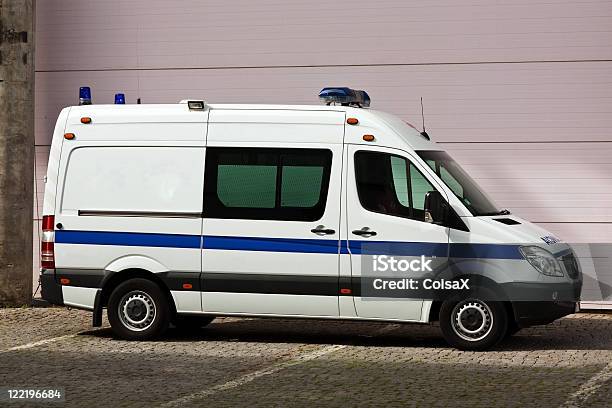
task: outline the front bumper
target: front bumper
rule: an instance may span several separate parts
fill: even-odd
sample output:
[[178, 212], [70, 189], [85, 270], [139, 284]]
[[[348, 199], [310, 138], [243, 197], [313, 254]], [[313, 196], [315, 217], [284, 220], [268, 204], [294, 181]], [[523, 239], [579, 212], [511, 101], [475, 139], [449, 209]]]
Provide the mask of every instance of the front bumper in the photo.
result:
[[507, 299], [513, 302], [574, 302], [579, 301], [582, 288], [582, 280], [575, 280], [566, 282], [556, 283], [534, 282], [516, 282], [501, 284], [502, 288]]
[[51, 304], [58, 305], [64, 305], [64, 301], [63, 297], [62, 286], [57, 282], [55, 270], [49, 270], [43, 269], [40, 274], [41, 292], [43, 299]]
[[582, 280], [578, 279], [570, 282], [558, 283], [517, 283], [507, 284], [505, 289], [512, 306], [516, 323], [520, 327], [547, 324], [562, 317], [575, 313], [577, 304], [578, 304], [582, 287]]
[[519, 327], [528, 327], [534, 325], [540, 325], [547, 324], [562, 317], [572, 314], [576, 311], [577, 302], [565, 301], [567, 302], [517, 302], [513, 303], [513, 308], [516, 322]]

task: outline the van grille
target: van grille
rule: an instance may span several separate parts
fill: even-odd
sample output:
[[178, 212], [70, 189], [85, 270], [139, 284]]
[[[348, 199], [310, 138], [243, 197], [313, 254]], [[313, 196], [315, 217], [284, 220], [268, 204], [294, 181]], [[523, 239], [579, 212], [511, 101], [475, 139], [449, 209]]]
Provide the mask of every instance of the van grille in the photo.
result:
[[563, 263], [567, 273], [570, 278], [575, 279], [579, 276], [580, 271], [578, 263], [573, 253], [571, 253], [560, 258]]

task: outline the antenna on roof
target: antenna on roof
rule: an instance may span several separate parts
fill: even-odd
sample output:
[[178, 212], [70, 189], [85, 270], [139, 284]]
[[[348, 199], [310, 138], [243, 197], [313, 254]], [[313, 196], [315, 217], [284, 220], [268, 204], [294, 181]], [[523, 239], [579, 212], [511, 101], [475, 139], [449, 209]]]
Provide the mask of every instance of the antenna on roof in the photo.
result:
[[137, 104], [141, 104], [141, 98], [137, 98]]
[[425, 124], [424, 112], [423, 101], [423, 97], [421, 96], [420, 100], [421, 106], [422, 124], [423, 131], [421, 133], [422, 136], [428, 140], [430, 140], [430, 138], [426, 131]]

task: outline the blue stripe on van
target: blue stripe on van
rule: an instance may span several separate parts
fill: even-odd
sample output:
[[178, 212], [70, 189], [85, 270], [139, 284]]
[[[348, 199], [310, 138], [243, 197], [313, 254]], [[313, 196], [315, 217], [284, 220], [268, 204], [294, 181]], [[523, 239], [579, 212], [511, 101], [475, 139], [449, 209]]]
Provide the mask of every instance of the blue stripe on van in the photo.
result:
[[[435, 256], [442, 257], [447, 256], [447, 245], [442, 243], [418, 242], [370, 241], [343, 241], [320, 239], [302, 239], [255, 237], [213, 236], [120, 232], [86, 231], [72, 231], [58, 230], [55, 234], [55, 242], [59, 244], [76, 244], [186, 248], [198, 249], [202, 247], [202, 237], [204, 249], [278, 252], [345, 254], [350, 252], [354, 254], [373, 255], [419, 256], [424, 255], [428, 257]], [[522, 259], [517, 245], [491, 244], [462, 244], [450, 244], [450, 257], [467, 258]]]
[[339, 249], [339, 242], [335, 240], [310, 239], [273, 238], [251, 237], [213, 236], [204, 236], [204, 249], [234, 250], [253, 251], [288, 252], [313, 253], [338, 253]]
[[446, 257], [448, 248], [447, 243], [419, 242], [406, 242], [384, 241], [357, 241], [353, 240], [349, 242], [349, 247], [352, 254], [373, 255], [385, 255], [408, 256], [419, 256], [423, 255], [427, 257], [437, 256], [438, 257]]
[[453, 243], [450, 245], [449, 256], [452, 258], [481, 258], [504, 259], [523, 259], [523, 258], [519, 251], [520, 245], [498, 244], [464, 243]]
[[164, 247], [179, 248], [193, 248], [197, 249], [201, 247], [201, 236], [197, 235], [164, 234], [148, 233], [116, 232], [90, 231], [71, 231], [57, 230], [55, 233], [55, 243], [103, 245], [132, 246]]

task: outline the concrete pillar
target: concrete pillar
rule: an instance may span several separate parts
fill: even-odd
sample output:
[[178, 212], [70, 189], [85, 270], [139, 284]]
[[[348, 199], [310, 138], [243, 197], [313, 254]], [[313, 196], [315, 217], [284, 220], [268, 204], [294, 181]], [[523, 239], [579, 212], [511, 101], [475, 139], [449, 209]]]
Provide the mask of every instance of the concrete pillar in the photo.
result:
[[34, 0], [0, 0], [0, 184], [0, 306], [17, 306], [30, 304], [32, 295], [33, 241], [34, 118]]

